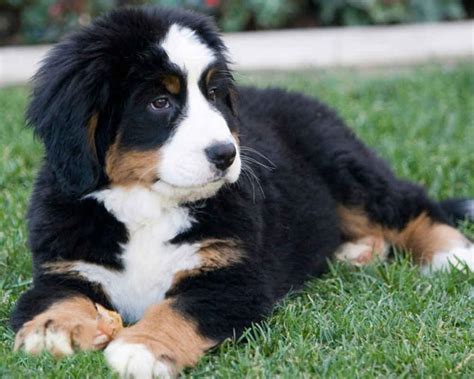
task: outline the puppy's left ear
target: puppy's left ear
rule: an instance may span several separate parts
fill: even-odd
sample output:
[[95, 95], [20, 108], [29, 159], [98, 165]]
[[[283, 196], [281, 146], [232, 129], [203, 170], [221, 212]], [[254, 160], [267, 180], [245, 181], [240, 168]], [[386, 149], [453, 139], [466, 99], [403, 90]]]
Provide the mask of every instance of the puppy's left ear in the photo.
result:
[[31, 101], [27, 113], [27, 119], [45, 144], [47, 163], [52, 170], [60, 186], [65, 193], [73, 195], [82, 195], [95, 188], [101, 173], [101, 169], [97, 159], [95, 140], [95, 136], [98, 120], [108, 101], [109, 96], [108, 73], [100, 54], [83, 49], [73, 37], [57, 45], [46, 59], [33, 80], [33, 89]]

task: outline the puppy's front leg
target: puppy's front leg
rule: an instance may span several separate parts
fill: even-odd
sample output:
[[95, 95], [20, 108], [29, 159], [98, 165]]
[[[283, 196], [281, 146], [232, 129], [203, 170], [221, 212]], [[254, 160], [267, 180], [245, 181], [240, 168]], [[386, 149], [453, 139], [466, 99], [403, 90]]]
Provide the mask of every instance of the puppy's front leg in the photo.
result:
[[167, 300], [162, 303], [150, 307], [140, 322], [123, 330], [104, 352], [109, 363], [122, 377], [145, 378], [167, 378], [176, 376], [182, 368], [195, 365], [204, 352], [218, 343], [200, 333], [195, 321], [187, 318], [174, 308], [172, 300]]
[[257, 270], [242, 264], [197, 274], [191, 272], [189, 276], [181, 274], [177, 283], [168, 293], [168, 298], [161, 303], [148, 308], [143, 318], [136, 324], [121, 331], [113, 342], [106, 348], [105, 353], [109, 365], [123, 377], [144, 378], [167, 378], [176, 376], [184, 367], [194, 366], [205, 352], [225, 339], [239, 334], [253, 322], [259, 321], [271, 309], [272, 299], [267, 295], [262, 281], [263, 276]]
[[[83, 295], [75, 294], [55, 302], [45, 310], [23, 324], [16, 334], [14, 351], [23, 350], [27, 353], [34, 355], [47, 351], [57, 357], [73, 354], [74, 351], [87, 350], [96, 350], [104, 348], [122, 326], [121, 318], [117, 313], [107, 310], [99, 304], [95, 304], [89, 299]], [[15, 316], [22, 318], [22, 307], [18, 307]], [[28, 295], [35, 294], [35, 289], [29, 291]], [[48, 295], [43, 293], [43, 300]]]

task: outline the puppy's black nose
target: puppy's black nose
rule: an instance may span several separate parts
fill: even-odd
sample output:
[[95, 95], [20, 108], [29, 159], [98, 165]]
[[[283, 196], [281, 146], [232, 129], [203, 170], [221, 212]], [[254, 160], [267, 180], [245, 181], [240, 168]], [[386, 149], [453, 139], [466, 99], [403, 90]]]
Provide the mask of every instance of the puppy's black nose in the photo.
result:
[[236, 154], [236, 149], [233, 143], [219, 143], [206, 148], [205, 150], [208, 160], [215, 165], [218, 170], [224, 170], [231, 166], [235, 158]]

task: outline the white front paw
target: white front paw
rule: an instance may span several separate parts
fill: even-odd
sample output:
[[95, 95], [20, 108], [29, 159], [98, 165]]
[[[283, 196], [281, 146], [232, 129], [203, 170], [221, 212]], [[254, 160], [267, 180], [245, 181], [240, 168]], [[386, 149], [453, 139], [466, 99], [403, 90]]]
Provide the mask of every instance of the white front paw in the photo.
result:
[[434, 254], [430, 263], [422, 267], [423, 274], [429, 273], [435, 271], [448, 271], [452, 268], [462, 270], [466, 268], [473, 272], [474, 272], [474, 244], [469, 243], [463, 246], [459, 246], [446, 251], [439, 251]]
[[109, 344], [104, 353], [107, 361], [111, 368], [117, 372], [121, 378], [146, 379], [153, 379], [155, 378], [166, 379], [174, 377], [174, 372], [168, 361], [157, 358], [144, 344], [130, 343], [118, 339]]

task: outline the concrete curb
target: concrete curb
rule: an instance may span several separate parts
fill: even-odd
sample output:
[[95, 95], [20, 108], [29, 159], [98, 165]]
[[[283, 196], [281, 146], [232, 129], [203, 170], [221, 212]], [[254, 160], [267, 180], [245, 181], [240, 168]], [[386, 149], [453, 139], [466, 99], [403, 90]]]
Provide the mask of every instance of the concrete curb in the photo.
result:
[[[446, 59], [462, 57], [474, 57], [474, 21], [469, 21], [456, 22], [375, 27], [329, 28], [224, 34], [224, 39], [229, 49], [236, 70], [282, 69], [280, 70], [341, 66], [371, 66], [415, 63], [432, 59]], [[51, 46], [0, 47], [0, 85], [24, 83], [34, 74], [41, 60]]]
[[253, 33], [242, 33], [227, 35], [225, 40], [238, 69], [279, 69], [338, 66], [369, 66], [399, 63], [414, 63], [431, 59], [440, 59], [460, 57], [474, 57], [474, 21], [465, 22], [374, 27], [339, 28], [280, 31]]

